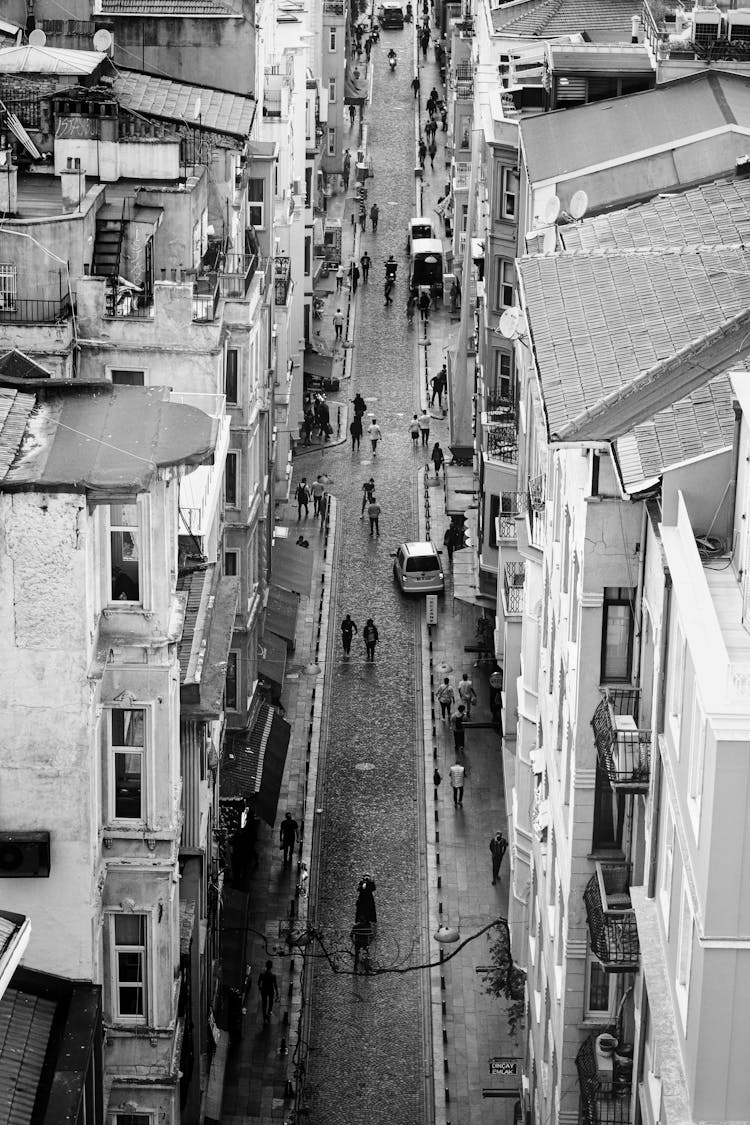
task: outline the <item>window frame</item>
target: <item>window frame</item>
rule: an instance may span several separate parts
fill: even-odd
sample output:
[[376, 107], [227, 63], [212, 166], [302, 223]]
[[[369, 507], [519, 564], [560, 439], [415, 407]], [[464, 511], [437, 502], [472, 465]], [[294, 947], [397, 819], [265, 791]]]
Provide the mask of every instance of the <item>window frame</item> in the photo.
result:
[[[588, 1023], [610, 1024], [615, 1014], [616, 1008], [617, 983], [616, 974], [606, 972], [591, 951], [587, 949], [584, 983], [583, 1010], [583, 1018]], [[608, 987], [608, 1006], [606, 1010], [591, 1007], [592, 982], [592, 970], [599, 970], [603, 978], [602, 984], [606, 983]]]
[[692, 966], [693, 942], [695, 927], [695, 920], [689, 893], [683, 872], [683, 879], [677, 947], [677, 954], [675, 964], [675, 991], [683, 1027], [683, 1031], [686, 1029]]
[[515, 289], [516, 281], [514, 260], [498, 255], [496, 259], [496, 273], [494, 291], [495, 309], [500, 310], [513, 307], [515, 299]]
[[[513, 405], [515, 401], [514, 386], [514, 357], [512, 353], [498, 348], [493, 351], [494, 356], [493, 373], [494, 378], [493, 383], [494, 395], [496, 399]], [[503, 366], [507, 367], [507, 372], [503, 371]], [[507, 383], [507, 393], [503, 388]]]
[[328, 98], [329, 104], [335, 104], [337, 100], [337, 78], [334, 76], [328, 76]]
[[[264, 177], [249, 177], [247, 185], [247, 198], [248, 220], [253, 227], [260, 230], [265, 229], [266, 201], [266, 182]], [[261, 189], [260, 199], [253, 198], [251, 194], [251, 185], [260, 185]]]
[[661, 828], [661, 839], [659, 845], [658, 876], [658, 897], [666, 936], [669, 937], [671, 922], [671, 906], [674, 870], [675, 822], [668, 796], [664, 803], [664, 822]]
[[[224, 478], [224, 506], [238, 511], [241, 507], [240, 496], [240, 476], [241, 454], [239, 450], [229, 449], [226, 455]], [[233, 491], [228, 488], [230, 480], [233, 480]], [[234, 467], [230, 473], [230, 464]]]
[[693, 701], [688, 768], [688, 808], [696, 842], [699, 842], [700, 823], [707, 737], [707, 721], [699, 700], [696, 694]]
[[[109, 606], [142, 608], [145, 603], [145, 596], [144, 584], [145, 580], [144, 555], [144, 531], [140, 505], [137, 496], [111, 501], [104, 505], [107, 523], [106, 540], [106, 559], [105, 578], [107, 583], [106, 594], [106, 601]], [[113, 594], [114, 576], [114, 567], [120, 564], [113, 562], [112, 537], [116, 534], [130, 534], [135, 541], [138, 590], [138, 596], [133, 599], [114, 598]], [[136, 512], [136, 524], [113, 523], [112, 510], [115, 506], [119, 508], [132, 507]]]
[[329, 126], [327, 136], [327, 154], [330, 158], [336, 155], [336, 128], [332, 126]]
[[[240, 349], [233, 347], [227, 347], [225, 353], [224, 376], [224, 392], [227, 405], [240, 406], [240, 383], [239, 378], [240, 356]], [[230, 387], [232, 380], [234, 397], [230, 397]], [[233, 357], [230, 362], [230, 356]]]
[[13, 263], [0, 263], [0, 310], [5, 311], [15, 311], [18, 299], [17, 284], [17, 266]]
[[[113, 385], [124, 386], [122, 385], [139, 386], [145, 386], [146, 369], [119, 365], [111, 365], [106, 367], [106, 373]], [[117, 381], [114, 376], [117, 374], [131, 374], [134, 376], [141, 376], [141, 382], [137, 381], [137, 378], [132, 381]]]
[[[151, 990], [149, 976], [150, 965], [149, 948], [151, 943], [150, 924], [150, 915], [144, 911], [108, 911], [110, 947], [110, 961], [109, 972], [112, 1018], [114, 1023], [121, 1025], [138, 1026], [147, 1026], [150, 1016]], [[141, 986], [143, 1002], [143, 1012], [139, 1014], [122, 1013], [120, 1001], [120, 990], [124, 985], [120, 978], [120, 968], [119, 953], [137, 952], [142, 954]], [[141, 917], [143, 926], [143, 945], [126, 944], [117, 945], [117, 919]], [[126, 985], [130, 991], [130, 982], [126, 982]]]
[[337, 48], [337, 31], [336, 27], [332, 26], [328, 28], [328, 52], [335, 52]]
[[687, 650], [686, 637], [678, 620], [675, 624], [674, 644], [675, 660], [670, 660], [668, 655], [668, 682], [669, 722], [672, 734], [675, 755], [679, 760], [680, 754], [680, 742], [685, 681]]
[[[241, 709], [239, 705], [239, 686], [241, 662], [241, 654], [239, 650], [235, 649], [231, 649], [228, 655], [227, 665], [227, 669], [225, 677], [224, 700], [224, 711], [239, 712]], [[230, 667], [234, 665], [234, 700], [230, 701], [228, 690], [228, 686], [230, 681]]]
[[155, 1125], [155, 1111], [138, 1109], [140, 1110], [134, 1111], [117, 1110], [110, 1112], [109, 1117], [110, 1125]]
[[[500, 218], [514, 222], [517, 218], [518, 200], [520, 192], [520, 174], [516, 168], [503, 167], [502, 174], [500, 209]], [[510, 178], [515, 178], [515, 188], [509, 187]], [[512, 199], [512, 205], [508, 207], [508, 201]]]
[[[225, 577], [238, 577], [240, 574], [240, 557], [241, 553], [239, 549], [234, 548], [224, 549], [223, 558], [223, 573]], [[229, 566], [227, 565], [230, 558], [235, 561]], [[230, 569], [233, 564], [235, 569]]]
[[[607, 684], [616, 683], [623, 684], [632, 682], [635, 623], [634, 601], [636, 594], [635, 588], [625, 587], [605, 587], [602, 608], [602, 624], [600, 666], [600, 684]], [[607, 647], [606, 643], [609, 624], [609, 609], [626, 607], [629, 611], [627, 652], [626, 656], [627, 668], [625, 676], [615, 675], [610, 674], [607, 668]], [[607, 592], [617, 590], [619, 594], [613, 595]], [[630, 591], [626, 595], [622, 593], [623, 590]]]
[[[124, 826], [143, 825], [149, 823], [149, 800], [151, 789], [148, 780], [148, 770], [150, 759], [150, 737], [151, 711], [149, 705], [134, 700], [127, 707], [114, 704], [106, 706], [106, 743], [107, 751], [106, 774], [108, 781], [107, 824]], [[136, 817], [117, 815], [117, 780], [116, 757], [123, 754], [136, 755], [140, 760], [140, 816]], [[142, 713], [142, 745], [130, 746], [114, 742], [113, 716], [127, 711]]]

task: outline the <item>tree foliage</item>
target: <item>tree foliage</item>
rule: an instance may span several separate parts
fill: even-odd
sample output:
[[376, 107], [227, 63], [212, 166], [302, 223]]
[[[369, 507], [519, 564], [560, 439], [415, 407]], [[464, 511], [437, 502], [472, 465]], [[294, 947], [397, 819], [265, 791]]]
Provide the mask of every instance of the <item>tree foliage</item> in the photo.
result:
[[525, 1006], [525, 994], [526, 972], [515, 965], [512, 955], [509, 927], [504, 920], [497, 923], [489, 938], [492, 967], [483, 977], [486, 993], [499, 998], [504, 997], [508, 1003], [508, 1022], [510, 1034], [515, 1034], [518, 1026], [524, 1020]]

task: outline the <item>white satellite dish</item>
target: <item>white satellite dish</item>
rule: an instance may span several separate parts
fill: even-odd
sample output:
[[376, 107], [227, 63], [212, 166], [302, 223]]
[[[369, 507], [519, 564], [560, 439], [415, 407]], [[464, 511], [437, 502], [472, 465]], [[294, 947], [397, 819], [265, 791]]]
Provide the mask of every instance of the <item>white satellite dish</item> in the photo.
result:
[[543, 217], [546, 225], [551, 225], [555, 223], [561, 211], [561, 202], [558, 196], [554, 195], [544, 206]]
[[113, 40], [111, 32], [104, 28], [97, 30], [93, 37], [93, 46], [96, 51], [104, 53], [108, 52], [112, 45]]
[[574, 220], [578, 220], [582, 218], [586, 212], [588, 205], [588, 198], [587, 193], [583, 190], [578, 190], [573, 195], [570, 202], [570, 214]]
[[523, 318], [523, 314], [520, 308], [516, 307], [510, 307], [504, 311], [500, 318], [497, 328], [502, 336], [508, 339], [517, 339], [520, 335]]
[[34, 28], [29, 35], [28, 39], [29, 45], [37, 47], [44, 47], [46, 43], [46, 33], [40, 28]]

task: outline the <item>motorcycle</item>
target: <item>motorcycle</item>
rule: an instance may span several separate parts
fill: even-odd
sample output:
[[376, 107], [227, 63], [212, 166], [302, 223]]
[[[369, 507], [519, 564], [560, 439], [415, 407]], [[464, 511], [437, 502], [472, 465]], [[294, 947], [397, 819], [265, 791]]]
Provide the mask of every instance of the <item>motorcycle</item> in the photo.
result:
[[392, 48], [388, 53], [388, 60], [391, 72], [395, 71], [397, 63], [397, 56], [395, 51]]

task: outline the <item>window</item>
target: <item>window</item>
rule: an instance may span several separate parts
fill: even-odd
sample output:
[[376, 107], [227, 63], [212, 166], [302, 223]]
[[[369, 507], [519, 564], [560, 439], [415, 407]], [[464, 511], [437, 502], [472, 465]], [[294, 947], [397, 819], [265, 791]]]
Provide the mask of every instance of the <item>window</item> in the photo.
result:
[[496, 350], [494, 354], [494, 397], [496, 401], [503, 403], [512, 403], [514, 399], [513, 388], [513, 354]]
[[113, 384], [118, 385], [141, 386], [145, 386], [145, 371], [136, 369], [109, 368], [109, 373]]
[[144, 1023], [147, 1017], [146, 998], [147, 914], [116, 914], [112, 916], [114, 957], [113, 970], [113, 1014], [115, 1020]]
[[595, 793], [593, 815], [592, 849], [595, 853], [606, 851], [619, 850], [621, 845], [625, 796], [613, 794], [607, 772], [597, 760], [595, 770]]
[[17, 270], [15, 265], [9, 264], [0, 264], [0, 310], [14, 310], [16, 306], [17, 294]]
[[235, 405], [239, 402], [238, 391], [238, 369], [239, 351], [235, 348], [228, 348], [226, 353], [224, 393], [228, 404]]
[[231, 451], [227, 453], [225, 469], [225, 505], [232, 507], [238, 507], [238, 499], [239, 453]]
[[227, 550], [224, 554], [224, 572], [225, 576], [237, 576], [239, 569], [239, 552], [236, 550]]
[[584, 1019], [608, 1021], [614, 1013], [615, 981], [615, 976], [605, 972], [601, 965], [592, 955], [587, 960], [586, 985], [584, 1003]]
[[[311, 271], [312, 251], [311, 237], [307, 235], [304, 242], [304, 275], [309, 278]], [[309, 306], [306, 307], [309, 313]], [[308, 333], [306, 331], [305, 336], [307, 337]]]
[[336, 85], [337, 85], [335, 77], [329, 77], [328, 83], [329, 91], [329, 103], [336, 103]]
[[139, 602], [141, 581], [139, 558], [139, 543], [138, 510], [137, 503], [109, 504], [109, 543], [110, 557], [109, 561], [111, 600], [118, 602]]
[[496, 293], [495, 308], [511, 307], [514, 303], [514, 263], [508, 259], [496, 258]]
[[153, 1125], [153, 1117], [151, 1113], [134, 1113], [128, 1112], [122, 1113], [118, 1112], [114, 1114], [114, 1125]]
[[332, 127], [328, 129], [327, 142], [327, 152], [329, 156], [336, 156], [336, 129]]
[[670, 719], [674, 734], [674, 744], [677, 757], [680, 751], [679, 738], [684, 688], [686, 657], [686, 642], [680, 626], [676, 623], [671, 655], [668, 653], [669, 679], [669, 709]]
[[497, 530], [497, 520], [500, 514], [501, 508], [501, 499], [499, 495], [490, 494], [489, 527], [489, 533], [488, 538], [490, 548], [497, 549], [498, 545]]
[[686, 1023], [689, 993], [694, 924], [692, 909], [689, 898], [687, 887], [683, 885], [676, 971], [677, 999], [684, 1027]]
[[659, 898], [666, 935], [669, 936], [670, 924], [671, 892], [672, 886], [675, 825], [668, 800], [664, 804], [663, 822], [661, 832], [659, 863]]
[[146, 713], [144, 708], [118, 708], [109, 710], [109, 740], [111, 749], [112, 773], [111, 795], [109, 811], [110, 817], [117, 820], [142, 820], [144, 816], [144, 789], [145, 723]]
[[337, 33], [335, 27], [331, 27], [329, 30], [329, 51], [334, 52], [336, 51], [337, 43]]
[[633, 604], [636, 590], [629, 588], [605, 588], [604, 594], [601, 659], [601, 683], [624, 681], [630, 680], [632, 668], [633, 635], [634, 623]]
[[305, 170], [305, 207], [309, 209], [312, 205], [312, 168], [308, 165]]
[[236, 651], [230, 651], [228, 659], [227, 670], [225, 684], [225, 710], [238, 710], [238, 681], [239, 653]]
[[255, 178], [251, 177], [248, 181], [248, 218], [250, 223], [257, 228], [261, 229], [265, 226], [264, 209], [264, 188], [265, 186], [263, 178]]
[[689, 808], [696, 838], [698, 838], [703, 781], [707, 733], [706, 720], [696, 697], [694, 704], [690, 735], [690, 754], [688, 788]]
[[570, 584], [571, 600], [569, 619], [569, 638], [571, 642], [576, 643], [578, 638], [579, 596], [578, 592], [579, 574], [579, 564], [575, 551], [572, 556]]
[[502, 175], [501, 217], [505, 219], [515, 219], [517, 210], [517, 200], [519, 188], [519, 176], [517, 170], [505, 168]]

